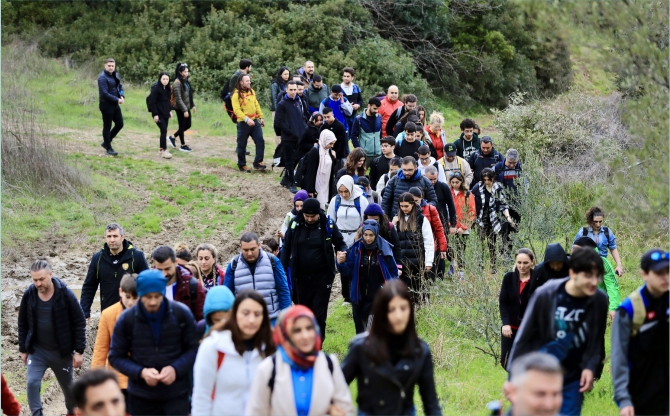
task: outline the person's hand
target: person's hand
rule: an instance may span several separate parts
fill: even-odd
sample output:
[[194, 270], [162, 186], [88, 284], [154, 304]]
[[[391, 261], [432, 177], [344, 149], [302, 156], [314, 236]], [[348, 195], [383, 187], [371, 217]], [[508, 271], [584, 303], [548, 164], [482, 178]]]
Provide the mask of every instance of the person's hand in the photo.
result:
[[358, 110], [360, 107], [361, 106], [357, 104], [353, 104], [352, 106], [354, 110]]
[[311, 198], [316, 198], [317, 193], [313, 192], [315, 193], [308, 193], [308, 196]]
[[433, 266], [426, 266], [425, 269], [427, 272], [431, 271], [432, 267]]
[[511, 226], [511, 227], [516, 229], [516, 225], [514, 221], [510, 218], [509, 217], [508, 221]]
[[254, 120], [248, 119], [247, 118], [246, 124], [251, 127], [255, 126], [255, 124]]
[[277, 236], [281, 238], [284, 238], [285, 235], [280, 231], [277, 231]]
[[466, 230], [460, 229], [460, 227], [457, 231], [457, 233], [462, 235], [464, 234]]
[[260, 119], [260, 123], [262, 127], [265, 127], [265, 123], [264, 119]]
[[23, 352], [25, 353], [21, 353], [21, 359], [25, 366], [27, 363], [28, 353], [27, 353]]
[[399, 277], [402, 276], [402, 270], [400, 269], [398, 269], [398, 275]]
[[154, 122], [158, 123], [159, 119], [159, 118], [158, 116], [154, 116], [153, 118]]
[[510, 325], [504, 325], [502, 328], [502, 335], [507, 338], [511, 338], [512, 334], [512, 329]]
[[160, 380], [159, 381], [159, 376], [160, 374], [156, 369], [152, 368], [144, 368], [141, 373], [141, 378], [144, 379], [147, 384], [148, 385], [152, 387], [156, 386]]
[[169, 118], [172, 119], [173, 118], [172, 113], [171, 111], [169, 114]]
[[196, 112], [196, 107], [194, 106], [191, 111], [192, 111], [193, 114], [197, 113]]
[[186, 112], [184, 112], [184, 117], [187, 118], [189, 117], [189, 115], [188, 111]]
[[72, 364], [74, 368], [79, 368], [82, 366], [83, 362], [83, 355], [75, 352], [74, 356], [73, 354], [73, 359]]
[[617, 267], [615, 268], [615, 272], [619, 278], [620, 277], [623, 275], [623, 267], [621, 265], [617, 265]]
[[340, 93], [339, 96], [339, 101], [342, 103], [346, 102], [344, 101], [344, 97], [342, 93]]
[[120, 97], [118, 101], [119, 106], [120, 105], [124, 103], [125, 101], [124, 97]]
[[582, 371], [580, 382], [580, 388], [579, 392], [582, 393], [589, 391], [592, 389], [594, 380], [594, 375], [592, 370], [586, 369]]
[[613, 321], [615, 317], [616, 313], [616, 311], [609, 311], [608, 313], [610, 321]]
[[166, 385], [171, 385], [176, 379], [176, 373], [175, 369], [171, 366], [165, 366], [158, 375], [158, 377], [157, 377], [159, 381]]
[[446, 259], [447, 257], [447, 253], [445, 252], [441, 252], [440, 255], [441, 259]]
[[450, 227], [449, 230], [449, 234], [452, 235], [457, 233], [458, 231], [459, 230], [455, 227]]
[[633, 406], [626, 406], [622, 408], [621, 407], [619, 415], [622, 416], [635, 416], [635, 411]]
[[329, 407], [327, 414], [331, 416], [346, 416], [346, 412], [339, 407], [339, 406], [332, 404]]
[[343, 251], [338, 251], [337, 254], [337, 260], [340, 265], [346, 261], [346, 255], [347, 253]]
[[395, 225], [397, 225], [399, 221], [399, 219], [397, 215], [393, 217], [392, 222]]

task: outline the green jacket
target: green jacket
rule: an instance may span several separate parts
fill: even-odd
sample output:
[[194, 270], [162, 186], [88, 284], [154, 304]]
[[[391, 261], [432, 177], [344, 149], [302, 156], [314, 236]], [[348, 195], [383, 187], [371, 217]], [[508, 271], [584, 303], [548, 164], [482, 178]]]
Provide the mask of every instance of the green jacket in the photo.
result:
[[620, 305], [621, 301], [620, 291], [616, 275], [614, 269], [610, 263], [607, 258], [603, 258], [603, 263], [605, 271], [604, 277], [602, 282], [598, 286], [598, 288], [606, 292], [608, 296], [609, 300], [609, 304], [608, 311], [616, 311]]

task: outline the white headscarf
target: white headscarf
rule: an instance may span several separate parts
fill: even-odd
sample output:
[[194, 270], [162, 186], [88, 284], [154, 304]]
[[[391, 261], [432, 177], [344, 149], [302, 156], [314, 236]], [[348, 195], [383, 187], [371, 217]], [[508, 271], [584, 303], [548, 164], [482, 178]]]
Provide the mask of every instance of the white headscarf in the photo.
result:
[[362, 196], [363, 192], [361, 188], [354, 183], [352, 176], [348, 175], [344, 175], [338, 180], [336, 189], [338, 192], [342, 185], [349, 190], [350, 194], [349, 198], [345, 201], [353, 201], [358, 197]]
[[315, 184], [315, 189], [317, 193], [317, 197], [323, 210], [328, 202], [330, 178], [332, 167], [332, 159], [330, 154], [330, 149], [325, 148], [327, 145], [337, 140], [333, 132], [329, 130], [323, 130], [320, 135], [319, 140], [319, 164]]

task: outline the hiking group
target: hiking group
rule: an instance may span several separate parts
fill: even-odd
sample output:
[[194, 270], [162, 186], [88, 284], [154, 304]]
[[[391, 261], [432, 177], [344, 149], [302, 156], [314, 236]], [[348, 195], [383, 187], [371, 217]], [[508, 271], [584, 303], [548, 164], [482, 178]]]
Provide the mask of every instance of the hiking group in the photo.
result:
[[[344, 68], [342, 84], [327, 85], [308, 60], [293, 78], [288, 68], [280, 68], [270, 90], [276, 146], [273, 164], [284, 167], [281, 184], [293, 192], [293, 206], [276, 235], [262, 240], [252, 231], [241, 234], [239, 254], [224, 260], [213, 245], [204, 242], [192, 253], [184, 243], [154, 248], [151, 269], [146, 256], [127, 239], [120, 224], [107, 224], [103, 249], [93, 255], [79, 301], [42, 258], [30, 267], [33, 283], [24, 293], [19, 310], [19, 351], [28, 368], [27, 395], [32, 415], [42, 414], [40, 387], [46, 368], [52, 368], [63, 390], [68, 414], [197, 415], [416, 414], [414, 391], [418, 385], [424, 414], [441, 414], [430, 348], [421, 338], [415, 322], [415, 307], [430, 302], [433, 282], [451, 275], [457, 285], [465, 270], [472, 272], [483, 265], [465, 265], [464, 255], [471, 230], [480, 237], [495, 271], [498, 256], [512, 256], [512, 234], [522, 222], [520, 202], [528, 185], [521, 176], [520, 152], [510, 148], [503, 156], [470, 118], [461, 122], [462, 135], [453, 143], [446, 140], [442, 113], [427, 114], [413, 93], [400, 96], [396, 85], [364, 102], [352, 68]], [[614, 232], [604, 225], [604, 210], [594, 206], [586, 214], [586, 226], [577, 230], [569, 256], [560, 244], [549, 244], [539, 265], [533, 252], [523, 247], [514, 252], [514, 269], [503, 276], [499, 299], [501, 323], [501, 365], [510, 372], [507, 381], [500, 380], [512, 414], [580, 414], [584, 395], [602, 375], [605, 358], [605, 331], [608, 315], [613, 326], [610, 352], [615, 399], [621, 415], [668, 414], [668, 252], [652, 248], [641, 257], [642, 286], [621, 302], [617, 278], [624, 273]], [[263, 169], [265, 119], [250, 83], [251, 61], [244, 59], [222, 93], [226, 111], [237, 122], [239, 171], [248, 172], [245, 156], [249, 135], [257, 146], [253, 168]], [[161, 132], [161, 156], [169, 158], [165, 139], [171, 107], [178, 109], [180, 145], [195, 110], [186, 64], [179, 64], [170, 95], [168, 74], [163, 72], [146, 101]], [[355, 335], [342, 362], [321, 350], [326, 337], [340, 336], [325, 328], [334, 279], [339, 273], [343, 300], [351, 305]], [[101, 75], [101, 111], [105, 125], [103, 146], [113, 155], [112, 140], [122, 125], [123, 89], [110, 59]], [[74, 369], [82, 366], [87, 322], [98, 289], [102, 308], [90, 370], [74, 381]], [[347, 385], [357, 380], [356, 407]], [[617, 265], [613, 269], [606, 257], [611, 253]]]

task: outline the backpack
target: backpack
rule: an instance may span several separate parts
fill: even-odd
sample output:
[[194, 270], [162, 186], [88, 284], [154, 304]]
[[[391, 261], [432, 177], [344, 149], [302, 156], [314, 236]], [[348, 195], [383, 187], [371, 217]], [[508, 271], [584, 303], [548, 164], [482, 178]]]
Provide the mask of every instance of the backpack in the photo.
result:
[[[267, 385], [270, 389], [271, 396], [274, 390], [276, 374], [276, 354], [271, 357], [272, 365], [271, 375]], [[325, 355], [330, 373], [332, 375], [334, 371], [334, 365], [332, 360], [329, 355], [323, 353]]]
[[[146, 100], [147, 110], [150, 114], [152, 111], [152, 110], [150, 107], [150, 101], [151, 91], [158, 83], [158, 81], [157, 81], [152, 84], [149, 95], [147, 95]], [[172, 102], [172, 98], [171, 96], [171, 100]]]
[[641, 289], [638, 289], [629, 295], [633, 311], [633, 315], [631, 318], [631, 337], [637, 336], [639, 331], [645, 320], [646, 316], [646, 308], [644, 300], [641, 293]]
[[[608, 243], [609, 243], [610, 235], [610, 233], [608, 227], [604, 226], [603, 225], [602, 230], [606, 237]], [[582, 231], [582, 235], [583, 237], [587, 237], [589, 232], [588, 227], [583, 227]]]
[[227, 95], [231, 92], [230, 89], [230, 77], [226, 83], [225, 83], [223, 88], [222, 89], [220, 97], [222, 101], [225, 101]]
[[233, 110], [232, 99], [232, 94], [233, 93], [229, 92], [224, 96], [223, 100], [224, 102], [224, 108], [226, 112], [230, 118], [232, 122], [236, 124], [238, 121], [236, 116]]
[[[278, 258], [272, 254], [266, 252], [266, 253], [270, 259], [271, 265], [272, 265], [273, 273], [274, 275], [276, 272], [277, 267], [276, 263], [278, 260]], [[238, 256], [235, 256], [231, 261], [231, 272], [233, 276], [237, 266], [237, 262]]]
[[306, 159], [309, 152], [308, 152], [299, 160], [294, 171], [294, 183], [298, 184], [302, 187], [303, 180], [306, 172], [305, 171]]
[[199, 281], [194, 277], [191, 277], [189, 283], [189, 298], [192, 311], [196, 308], [195, 304], [197, 300], [198, 286]]
[[[341, 197], [339, 194], [336, 196], [335, 203], [335, 215], [337, 218], [337, 213], [341, 203]], [[354, 205], [359, 215], [361, 215], [360, 198], [360, 196], [354, 200]]]
[[[456, 159], [458, 167], [458, 168], [461, 172], [462, 175], [466, 175], [464, 174], [462, 162], [463, 159], [457, 156], [456, 155]], [[446, 174], [447, 169], [446, 162], [444, 158], [444, 157], [439, 160]]]

